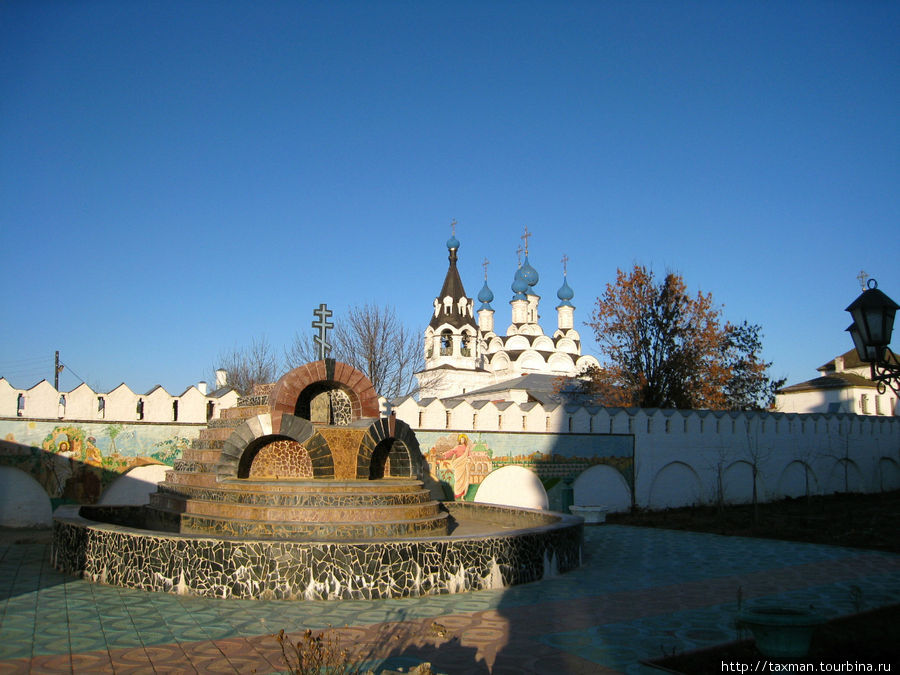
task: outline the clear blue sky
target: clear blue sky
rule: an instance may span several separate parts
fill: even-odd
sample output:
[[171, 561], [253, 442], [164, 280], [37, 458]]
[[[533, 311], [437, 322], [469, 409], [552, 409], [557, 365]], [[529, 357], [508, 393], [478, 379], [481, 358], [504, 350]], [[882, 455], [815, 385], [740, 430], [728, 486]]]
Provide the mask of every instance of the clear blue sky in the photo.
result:
[[0, 3], [0, 260], [4, 278], [0, 372], [19, 388], [52, 378], [53, 350], [63, 353], [62, 390], [84, 381], [103, 391], [124, 382], [140, 393], [158, 383], [175, 395], [210, 373], [219, 354], [263, 334], [278, 350], [313, 321], [312, 308], [327, 301], [338, 322], [345, 307], [363, 301], [393, 304], [407, 323], [424, 329], [444, 276], [449, 222], [457, 218], [462, 279], [470, 296], [478, 294], [485, 256], [501, 328], [509, 324], [508, 300], [523, 226], [531, 229], [530, 260], [541, 276], [542, 324], [552, 332], [563, 254], [567, 254], [578, 323], [589, 318], [592, 302], [619, 268], [638, 263], [682, 273], [690, 289], [712, 292], [728, 320], [761, 323], [774, 374], [795, 382], [815, 376], [815, 367], [851, 347], [844, 308], [860, 293], [856, 276], [862, 268], [900, 302], [900, 2], [169, 2], [9, 2]]

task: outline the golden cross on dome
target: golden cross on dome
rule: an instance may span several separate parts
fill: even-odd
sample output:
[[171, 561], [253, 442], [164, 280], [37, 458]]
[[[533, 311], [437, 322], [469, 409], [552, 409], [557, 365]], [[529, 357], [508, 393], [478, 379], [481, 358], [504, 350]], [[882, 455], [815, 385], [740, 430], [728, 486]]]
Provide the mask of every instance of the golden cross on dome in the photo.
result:
[[567, 263], [569, 259], [569, 257], [565, 254], [564, 254], [562, 259], [561, 260], [564, 266], [564, 276], [568, 275], [567, 274]]
[[528, 231], [527, 226], [525, 226], [524, 233], [521, 238], [523, 239], [524, 243], [524, 251], [527, 258], [528, 252], [528, 241], [529, 237], [534, 236]]

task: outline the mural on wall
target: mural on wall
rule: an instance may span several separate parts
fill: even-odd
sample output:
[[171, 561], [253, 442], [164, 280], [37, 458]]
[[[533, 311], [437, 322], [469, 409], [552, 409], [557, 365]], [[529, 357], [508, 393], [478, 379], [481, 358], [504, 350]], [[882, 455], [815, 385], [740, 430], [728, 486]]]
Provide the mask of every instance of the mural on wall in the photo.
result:
[[425, 454], [431, 478], [448, 486], [457, 500], [472, 500], [479, 485], [491, 471], [512, 464], [525, 467], [536, 473], [548, 490], [561, 480], [572, 479], [588, 468], [597, 464], [609, 465], [619, 471], [632, 491], [634, 486], [634, 454], [633, 435], [507, 433], [502, 432], [444, 433], [417, 431], [421, 448], [428, 448]]
[[173, 425], [140, 425], [95, 423], [75, 424], [33, 421], [9, 421], [0, 423], [0, 464], [20, 469], [34, 477], [46, 490], [54, 505], [69, 502], [88, 504], [96, 502], [106, 487], [122, 474], [133, 468], [150, 464], [171, 465], [192, 442], [186, 435], [198, 436], [199, 428]]

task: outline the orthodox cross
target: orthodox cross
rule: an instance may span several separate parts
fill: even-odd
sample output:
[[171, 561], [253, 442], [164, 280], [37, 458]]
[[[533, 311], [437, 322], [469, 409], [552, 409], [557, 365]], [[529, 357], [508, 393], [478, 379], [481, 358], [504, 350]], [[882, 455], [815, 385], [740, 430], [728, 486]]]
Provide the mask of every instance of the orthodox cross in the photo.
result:
[[866, 289], [866, 282], [869, 276], [863, 269], [857, 276], [857, 278], [860, 284], [862, 290], [865, 291]]
[[523, 239], [524, 243], [524, 251], [527, 258], [528, 252], [528, 240], [530, 236], [534, 236], [530, 233], [525, 225], [525, 231], [521, 238]]
[[561, 260], [564, 266], [564, 277], [567, 276], [567, 263], [569, 259], [569, 257], [565, 254], [564, 254], [562, 259]]
[[517, 267], [521, 267], [521, 255], [523, 251], [523, 249], [521, 245], [516, 249], [517, 259]]
[[312, 313], [320, 319], [312, 322], [312, 327], [320, 330], [318, 335], [314, 335], [314, 342], [318, 345], [319, 359], [325, 359], [327, 352], [331, 350], [332, 346], [327, 341], [327, 330], [335, 327], [334, 324], [326, 320], [333, 315], [332, 311], [328, 309], [326, 303], [322, 303]]
[[451, 223], [450, 222], [451, 232], [452, 236], [455, 236], [455, 227], [457, 223], [457, 219], [453, 219]]
[[484, 278], [486, 282], [487, 280], [487, 269], [489, 265], [489, 260], [485, 257], [482, 264], [482, 266], [484, 270]]

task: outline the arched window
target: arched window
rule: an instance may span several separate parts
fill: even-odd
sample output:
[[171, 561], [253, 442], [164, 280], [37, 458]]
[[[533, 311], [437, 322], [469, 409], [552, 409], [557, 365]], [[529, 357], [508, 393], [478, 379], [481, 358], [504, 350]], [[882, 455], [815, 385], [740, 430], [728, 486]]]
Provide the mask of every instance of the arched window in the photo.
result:
[[471, 356], [470, 340], [469, 335], [463, 334], [461, 341], [461, 356]]

